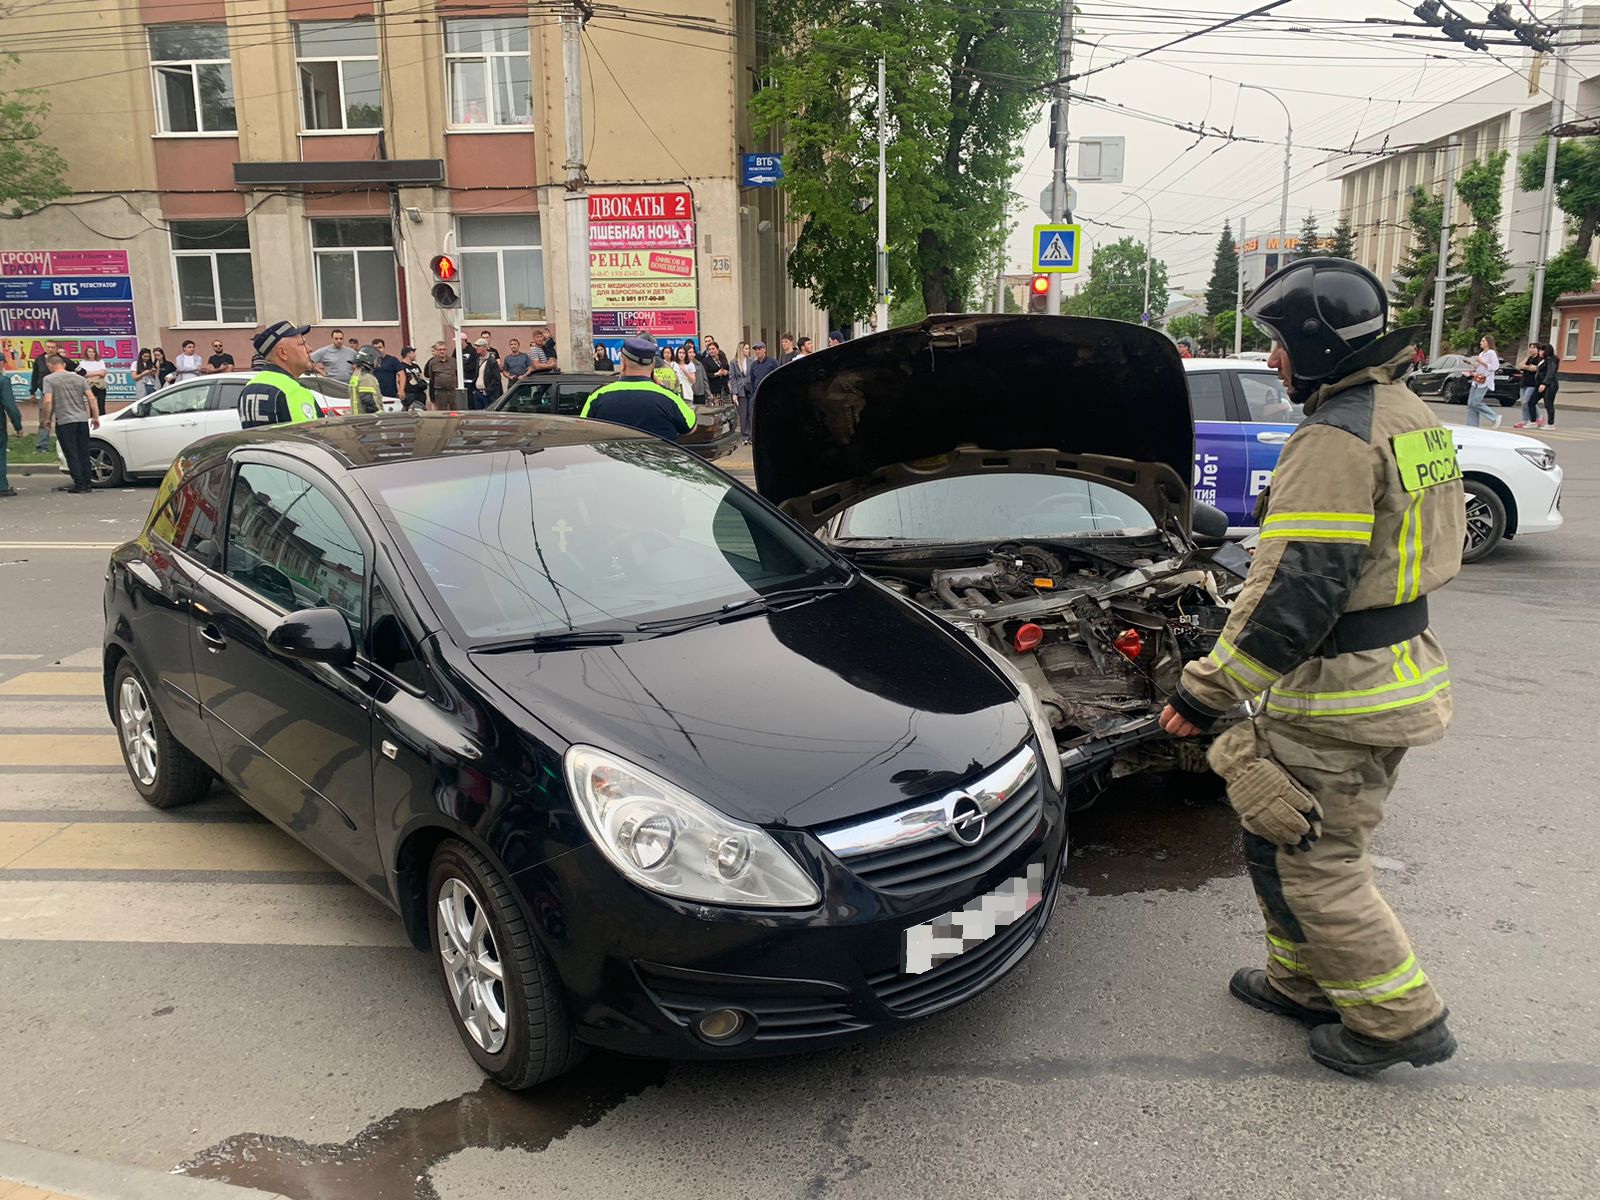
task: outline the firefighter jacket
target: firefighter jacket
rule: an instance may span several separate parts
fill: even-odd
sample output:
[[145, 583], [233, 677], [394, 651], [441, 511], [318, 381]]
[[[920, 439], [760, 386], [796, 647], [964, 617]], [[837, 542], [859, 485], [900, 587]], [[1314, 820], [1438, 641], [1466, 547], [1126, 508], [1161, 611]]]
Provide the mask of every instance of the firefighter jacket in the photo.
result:
[[1410, 365], [1410, 348], [1320, 388], [1305, 403], [1305, 419], [1286, 444], [1277, 468], [1254, 562], [1212, 654], [1187, 666], [1171, 703], [1181, 714], [1204, 729], [1235, 704], [1261, 695], [1264, 714], [1345, 740], [1380, 746], [1418, 746], [1441, 738], [1452, 713], [1447, 659], [1427, 625], [1425, 597], [1459, 573], [1466, 505], [1452, 436], [1399, 380]]
[[375, 374], [368, 369], [357, 366], [348, 383], [348, 390], [353, 414], [375, 414], [382, 411], [382, 398], [379, 383]]

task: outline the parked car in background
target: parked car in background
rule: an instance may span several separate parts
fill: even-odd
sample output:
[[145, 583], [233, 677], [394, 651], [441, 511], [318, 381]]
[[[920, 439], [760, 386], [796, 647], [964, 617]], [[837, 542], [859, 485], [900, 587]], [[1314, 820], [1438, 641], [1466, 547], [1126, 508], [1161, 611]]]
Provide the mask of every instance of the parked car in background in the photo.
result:
[[[103, 488], [119, 486], [130, 480], [161, 478], [186, 446], [206, 436], [240, 430], [237, 397], [255, 372], [226, 372], [177, 383], [104, 416], [91, 435], [90, 449], [92, 486]], [[350, 408], [347, 384], [316, 375], [306, 375], [300, 381], [317, 394], [329, 416], [348, 415]], [[68, 466], [57, 442], [58, 469], [65, 473]]]
[[[1184, 361], [1196, 431], [1193, 489], [1195, 497], [1226, 512], [1231, 534], [1242, 535], [1255, 528], [1254, 510], [1274, 471], [1283, 446], [1303, 416], [1300, 406], [1290, 400], [1276, 372], [1254, 363], [1213, 358]], [[1561, 527], [1560, 496], [1563, 476], [1552, 448], [1529, 436], [1450, 424], [1466, 484], [1468, 516], [1464, 562], [1476, 562], [1488, 556], [1502, 541], [1524, 534], [1551, 532]]]
[[[490, 411], [537, 415], [579, 416], [590, 394], [598, 388], [618, 381], [618, 375], [578, 373], [562, 373], [539, 378], [523, 380], [490, 406]], [[732, 453], [738, 444], [738, 414], [732, 402], [710, 402], [696, 406], [696, 427], [680, 438], [678, 444], [706, 461], [714, 461]]]
[[[1407, 375], [1405, 383], [1418, 396], [1438, 397], [1448, 403], [1465, 405], [1471, 382], [1471, 356], [1459, 354], [1446, 354]], [[1504, 408], [1517, 404], [1520, 392], [1520, 372], [1515, 364], [1503, 361], [1488, 395]]]

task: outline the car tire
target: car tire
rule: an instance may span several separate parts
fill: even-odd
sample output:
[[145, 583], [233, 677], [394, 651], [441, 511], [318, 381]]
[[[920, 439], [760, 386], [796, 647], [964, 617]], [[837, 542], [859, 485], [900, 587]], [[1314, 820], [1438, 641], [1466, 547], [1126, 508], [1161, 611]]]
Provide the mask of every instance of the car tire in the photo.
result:
[[1478, 479], [1467, 479], [1465, 483], [1467, 525], [1462, 558], [1464, 564], [1476, 563], [1484, 559], [1495, 550], [1503, 538], [1507, 525], [1507, 513], [1501, 497], [1490, 485]]
[[129, 658], [123, 658], [114, 673], [112, 693], [119, 744], [130, 779], [146, 803], [159, 810], [189, 805], [205, 796], [214, 780], [211, 770], [173, 736], [143, 677]]
[[537, 941], [511, 885], [485, 857], [459, 839], [447, 839], [437, 849], [430, 865], [427, 890], [430, 943], [449, 1011], [468, 1052], [488, 1076], [508, 1090], [528, 1089], [571, 1070], [583, 1057], [583, 1048], [574, 1038], [553, 967]]
[[107, 443], [95, 439], [90, 442], [90, 469], [92, 486], [96, 488], [111, 488], [121, 486], [126, 480], [125, 466], [121, 455]]
[[1451, 404], [1466, 404], [1468, 395], [1469, 387], [1464, 381], [1451, 381], [1441, 388], [1440, 395], [1444, 402]]

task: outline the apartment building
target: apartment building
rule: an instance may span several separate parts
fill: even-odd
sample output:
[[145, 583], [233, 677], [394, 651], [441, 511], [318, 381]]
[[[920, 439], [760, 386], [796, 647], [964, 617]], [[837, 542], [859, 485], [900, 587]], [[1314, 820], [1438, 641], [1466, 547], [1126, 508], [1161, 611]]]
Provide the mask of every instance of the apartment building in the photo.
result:
[[[113, 371], [114, 396], [133, 394], [124, 369], [139, 346], [162, 346], [170, 358], [189, 339], [207, 355], [215, 338], [245, 366], [253, 329], [282, 317], [360, 338], [426, 349], [452, 327], [431, 297], [430, 257], [451, 248], [461, 262], [464, 329], [494, 331], [497, 346], [548, 320], [560, 347], [569, 347], [563, 79], [558, 6], [486, 0], [453, 3], [335, 0], [70, 0], [18, 8], [4, 24], [4, 44], [22, 56], [16, 82], [46, 88], [53, 106], [45, 137], [63, 153], [72, 196], [22, 220], [0, 223], [0, 349], [15, 370], [44, 338], [97, 339]], [[744, 155], [773, 150], [752, 137], [746, 106], [757, 77], [754, 0], [646, 0], [623, 16], [596, 13], [582, 39], [584, 152], [589, 177], [593, 336], [613, 348], [625, 329], [648, 327], [664, 338], [774, 339], [783, 330], [823, 337], [828, 322], [787, 279], [785, 264], [795, 233], [777, 188], [745, 185]]]

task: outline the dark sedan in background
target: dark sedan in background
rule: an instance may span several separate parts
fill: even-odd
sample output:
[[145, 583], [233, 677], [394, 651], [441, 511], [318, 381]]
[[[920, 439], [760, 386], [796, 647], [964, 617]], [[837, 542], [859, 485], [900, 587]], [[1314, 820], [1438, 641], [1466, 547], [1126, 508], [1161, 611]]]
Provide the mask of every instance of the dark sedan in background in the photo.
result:
[[[594, 373], [562, 373], [520, 381], [490, 407], [490, 411], [535, 415], [579, 416], [592, 391], [620, 379], [618, 375]], [[737, 447], [739, 436], [737, 409], [730, 401], [714, 401], [696, 406], [696, 426], [680, 438], [678, 444], [707, 462], [730, 455]]]
[[414, 944], [431, 949], [450, 1011], [471, 1057], [500, 1084], [525, 1088], [566, 1071], [587, 1044], [640, 1055], [716, 1058], [796, 1052], [856, 1039], [961, 1003], [1007, 974], [1035, 945], [1055, 900], [1066, 843], [1061, 764], [1040, 705], [967, 636], [876, 582], [742, 486], [679, 448], [611, 423], [494, 413], [354, 417], [219, 436], [189, 447], [166, 477], [142, 536], [113, 552], [105, 584], [104, 690], [133, 786], [156, 808], [196, 801], [216, 779], [402, 916]]
[[[1436, 396], [1448, 403], [1465, 405], [1470, 387], [1471, 357], [1463, 354], [1446, 354], [1406, 375], [1406, 385], [1418, 396]], [[1513, 406], [1519, 399], [1520, 373], [1515, 364], [1503, 362], [1488, 395], [1503, 407]]]

